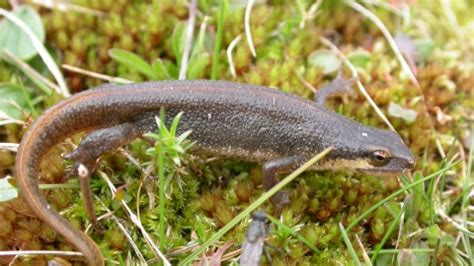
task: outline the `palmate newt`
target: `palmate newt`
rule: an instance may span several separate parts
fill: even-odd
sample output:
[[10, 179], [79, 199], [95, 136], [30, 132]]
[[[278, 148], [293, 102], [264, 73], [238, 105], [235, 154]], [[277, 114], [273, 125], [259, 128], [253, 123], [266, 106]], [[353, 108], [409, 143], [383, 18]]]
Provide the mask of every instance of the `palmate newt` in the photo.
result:
[[[72, 172], [79, 175], [86, 205], [91, 209], [92, 203], [88, 178], [95, 169], [97, 160], [102, 153], [115, 149], [151, 131], [156, 131], [155, 118], [163, 107], [170, 121], [178, 112], [184, 112], [180, 122], [179, 131], [193, 130], [188, 139], [196, 142], [193, 150], [216, 156], [230, 157], [263, 164], [263, 185], [267, 190], [278, 182], [278, 175], [290, 172], [327, 147], [333, 148], [330, 154], [313, 166], [311, 170], [347, 170], [378, 175], [395, 175], [413, 169], [415, 162], [413, 155], [396, 132], [365, 126], [329, 110], [313, 101], [308, 100], [273, 89], [260, 86], [222, 81], [196, 80], [192, 81], [168, 81], [152, 82], [129, 85], [108, 85], [101, 88], [84, 91], [60, 102], [48, 110], [36, 120], [23, 137], [16, 157], [15, 176], [22, 197], [36, 215], [62, 235], [84, 255], [89, 265], [103, 265], [104, 261], [98, 246], [89, 236], [74, 227], [47, 203], [38, 186], [38, 180], [41, 160], [50, 149], [67, 138], [80, 132], [89, 132], [79, 145], [68, 157], [74, 161]], [[92, 221], [95, 216], [89, 212]]]

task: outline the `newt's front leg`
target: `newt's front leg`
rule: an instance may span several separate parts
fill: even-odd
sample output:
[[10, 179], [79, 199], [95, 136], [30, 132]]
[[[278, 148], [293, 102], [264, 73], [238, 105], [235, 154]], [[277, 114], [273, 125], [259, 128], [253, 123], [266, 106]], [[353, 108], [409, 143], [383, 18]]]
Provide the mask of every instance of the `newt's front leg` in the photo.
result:
[[81, 191], [89, 220], [93, 226], [97, 227], [97, 217], [93, 205], [93, 201], [89, 183], [89, 178], [94, 171], [96, 170], [98, 158], [104, 153], [108, 151], [113, 150], [128, 143], [141, 136], [144, 133], [138, 123], [125, 123], [110, 128], [106, 128], [94, 131], [87, 135], [73, 152], [65, 156], [66, 159], [69, 159], [74, 161], [71, 171], [68, 175], [78, 175], [81, 186]]
[[[296, 169], [304, 163], [304, 158], [300, 156], [290, 156], [288, 157], [284, 157], [269, 161], [265, 162], [263, 165], [263, 185], [266, 190], [270, 189], [274, 186], [280, 181], [277, 175], [289, 173]], [[288, 205], [290, 201], [288, 192], [279, 191], [272, 197], [272, 201], [278, 209], [279, 208]]]

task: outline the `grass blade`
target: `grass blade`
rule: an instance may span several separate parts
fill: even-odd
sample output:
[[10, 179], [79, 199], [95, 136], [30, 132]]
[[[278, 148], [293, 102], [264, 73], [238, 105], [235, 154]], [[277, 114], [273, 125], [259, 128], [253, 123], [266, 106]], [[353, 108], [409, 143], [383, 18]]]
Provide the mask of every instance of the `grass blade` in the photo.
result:
[[219, 14], [217, 28], [217, 32], [215, 42], [214, 50], [212, 67], [211, 74], [211, 79], [214, 79], [213, 80], [217, 78], [218, 70], [219, 59], [219, 55], [221, 48], [223, 36], [223, 32], [225, 9], [227, 4], [227, 0], [221, 0], [219, 6]]
[[[471, 136], [469, 151], [468, 159], [467, 163], [465, 179], [463, 183], [463, 188], [464, 192], [462, 204], [462, 210], [463, 208], [462, 216], [463, 224], [465, 228], [469, 228], [468, 223], [468, 209], [470, 198], [473, 197], [471, 190], [472, 188], [472, 167], [474, 158], [474, 135], [472, 132], [474, 132], [474, 126], [471, 126]], [[469, 234], [464, 233], [464, 237], [468, 240], [464, 242], [466, 243], [467, 254], [470, 259], [470, 265], [474, 265], [474, 257]]]
[[[158, 156], [158, 161], [157, 163], [158, 167], [159, 189], [159, 240], [160, 250], [164, 250], [166, 237], [165, 232], [165, 216], [166, 212], [165, 207], [165, 184], [166, 182], [164, 172], [165, 163], [164, 160], [165, 157], [164, 150], [163, 135], [157, 142], [157, 144], [155, 147], [156, 153]], [[160, 114], [160, 119], [159, 124], [165, 119], [165, 114], [164, 109], [161, 109]], [[161, 128], [165, 128], [162, 125]]]
[[362, 265], [348, 236], [344, 227], [340, 222], [339, 224], [339, 228], [344, 241], [351, 256], [355, 265], [357, 266], [361, 266]]
[[18, 68], [22, 70], [25, 75], [42, 90], [45, 94], [50, 95], [51, 95], [52, 91], [50, 88], [54, 89], [56, 91], [60, 91], [61, 89], [55, 84], [44, 77], [29, 65], [19, 58], [14, 55], [8, 51], [4, 51], [4, 56], [9, 60], [15, 64]]
[[247, 5], [245, 11], [245, 16], [244, 20], [245, 26], [245, 32], [249, 47], [254, 58], [255, 56], [256, 58], [256, 51], [254, 45], [250, 27], [250, 21], [251, 13], [254, 2], [254, 0], [248, 0]]

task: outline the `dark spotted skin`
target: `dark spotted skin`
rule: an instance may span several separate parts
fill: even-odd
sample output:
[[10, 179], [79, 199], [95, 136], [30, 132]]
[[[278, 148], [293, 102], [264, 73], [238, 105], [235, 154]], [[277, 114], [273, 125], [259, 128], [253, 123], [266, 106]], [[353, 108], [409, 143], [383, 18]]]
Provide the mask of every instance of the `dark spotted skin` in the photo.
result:
[[[79, 146], [68, 158], [74, 160], [73, 172], [79, 174], [90, 218], [94, 219], [87, 178], [95, 168], [96, 160], [103, 152], [117, 148], [150, 131], [156, 130], [155, 117], [163, 107], [170, 121], [178, 112], [184, 112], [179, 127], [180, 132], [192, 130], [189, 140], [196, 141], [195, 151], [215, 155], [263, 163], [264, 185], [268, 189], [278, 181], [277, 174], [290, 172], [319, 152], [328, 147], [334, 148], [324, 161], [313, 169], [344, 169], [382, 173], [399, 173], [414, 168], [414, 157], [395, 132], [368, 127], [341, 116], [311, 101], [280, 92], [274, 89], [252, 85], [220, 81], [176, 81], [154, 82], [120, 86], [110, 85], [76, 94], [54, 106], [37, 119], [23, 138], [16, 159], [16, 180], [25, 201], [39, 217], [59, 232], [82, 252], [90, 265], [103, 265], [103, 259], [97, 246], [88, 236], [74, 228], [54, 210], [50, 208], [38, 188], [38, 172], [41, 159], [54, 145], [79, 132], [90, 132], [83, 140]], [[375, 149], [382, 149], [390, 153], [390, 161], [382, 166], [372, 166], [368, 169], [356, 165], [347, 167], [347, 162], [366, 159]], [[343, 167], [339, 167], [339, 160], [345, 160]]]

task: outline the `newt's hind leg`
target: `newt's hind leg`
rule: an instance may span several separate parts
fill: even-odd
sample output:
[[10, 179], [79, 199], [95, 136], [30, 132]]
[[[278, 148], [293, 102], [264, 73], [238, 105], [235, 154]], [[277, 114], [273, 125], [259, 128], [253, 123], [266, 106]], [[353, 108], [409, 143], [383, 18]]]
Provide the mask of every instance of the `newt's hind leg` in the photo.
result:
[[74, 151], [64, 157], [74, 161], [71, 171], [68, 175], [78, 175], [80, 181], [82, 193], [89, 221], [91, 222], [94, 227], [97, 227], [97, 219], [93, 205], [92, 196], [89, 183], [89, 176], [96, 170], [98, 158], [105, 152], [113, 150], [130, 142], [143, 134], [141, 128], [135, 123], [125, 123], [109, 128], [100, 129], [92, 132], [85, 137]]
[[348, 79], [344, 79], [340, 74], [328, 84], [323, 87], [319, 89], [314, 97], [314, 101], [319, 105], [323, 106], [326, 102], [328, 98], [331, 98], [337, 96], [343, 96], [348, 95], [352, 97], [357, 96], [357, 93], [353, 90], [351, 86], [355, 80], [354, 78]]

